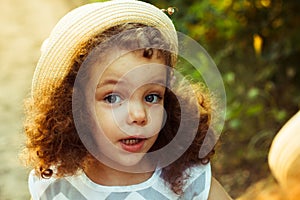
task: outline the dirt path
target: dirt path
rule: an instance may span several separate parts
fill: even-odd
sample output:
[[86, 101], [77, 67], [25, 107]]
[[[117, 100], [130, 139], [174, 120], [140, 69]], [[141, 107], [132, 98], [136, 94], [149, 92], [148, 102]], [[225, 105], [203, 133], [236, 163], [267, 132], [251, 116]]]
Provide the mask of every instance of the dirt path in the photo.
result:
[[28, 94], [35, 65], [39, 56], [39, 49], [42, 42], [47, 36], [57, 20], [75, 5], [67, 1], [59, 0], [0, 0], [1, 5], [0, 10], [1, 15], [0, 22], [1, 27], [0, 34], [0, 128], [0, 156], [1, 160], [0, 171], [0, 200], [20, 200], [29, 199], [29, 195], [27, 187], [27, 174], [28, 170], [21, 166], [17, 155], [24, 138], [22, 135], [22, 102], [25, 96]]

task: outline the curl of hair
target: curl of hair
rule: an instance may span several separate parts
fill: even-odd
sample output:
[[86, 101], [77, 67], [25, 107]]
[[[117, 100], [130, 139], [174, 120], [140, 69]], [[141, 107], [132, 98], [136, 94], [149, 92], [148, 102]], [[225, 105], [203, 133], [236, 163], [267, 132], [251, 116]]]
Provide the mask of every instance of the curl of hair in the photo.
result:
[[[215, 152], [214, 147], [216, 143], [216, 139], [213, 131], [209, 128], [211, 107], [210, 98], [206, 89], [200, 85], [192, 85], [192, 89], [194, 93], [194, 97], [191, 97], [190, 89], [183, 84], [177, 87], [176, 95], [168, 89], [165, 96], [165, 107], [167, 114], [167, 120], [157, 139], [160, 148], [169, 143], [175, 136], [178, 131], [179, 125], [183, 127], [186, 138], [194, 137], [194, 138], [191, 144], [185, 152], [174, 162], [162, 170], [162, 177], [167, 181], [174, 192], [181, 195], [185, 181], [189, 176], [187, 169], [195, 165], [204, 164], [208, 163]], [[195, 120], [199, 121], [198, 127], [194, 130], [190, 128], [190, 122]], [[205, 151], [207, 152], [205, 156], [200, 158], [199, 157], [200, 148], [204, 146], [205, 144]], [[180, 143], [177, 148], [181, 148]], [[203, 142], [206, 137], [206, 143]], [[156, 144], [153, 145], [154, 149]]]
[[[47, 96], [43, 97], [43, 101], [36, 101], [29, 97], [25, 102], [25, 113], [24, 130], [27, 137], [27, 143], [21, 158], [29, 166], [35, 169], [36, 173], [45, 179], [55, 175], [59, 177], [73, 175], [84, 168], [93, 158], [84, 146], [77, 133], [72, 114], [72, 96], [74, 89], [74, 83], [80, 67], [90, 52], [106, 41], [112, 36], [116, 35], [126, 30], [135, 29], [130, 34], [120, 35], [120, 42], [118, 48], [139, 48], [144, 50], [141, 56], [149, 58], [155, 55], [153, 49], [148, 46], [155, 47], [159, 53], [157, 56], [162, 56], [168, 66], [174, 67], [174, 63], [171, 63], [171, 53], [163, 50], [169, 48], [163, 37], [157, 29], [139, 24], [126, 24], [111, 28], [80, 45], [81, 50], [74, 60], [72, 67], [60, 86], [56, 88]], [[186, 118], [200, 118], [199, 127], [196, 131], [196, 135], [191, 145], [180, 158], [173, 163], [163, 169], [162, 175], [164, 179], [175, 193], [180, 194], [186, 178], [188, 178], [188, 174], [183, 174], [184, 170], [199, 163], [206, 164], [214, 152], [213, 146], [207, 155], [202, 158], [198, 158], [198, 154], [201, 146], [205, 138], [209, 132], [210, 114], [210, 102], [206, 91], [202, 87], [194, 86], [195, 93], [197, 99], [190, 100], [190, 94], [186, 94], [184, 87], [180, 87], [176, 95], [167, 89], [165, 96], [165, 107], [168, 116], [166, 124], [159, 134], [158, 138], [150, 151], [161, 148], [167, 144], [175, 137], [181, 117]], [[191, 113], [196, 113], [185, 117], [181, 116], [181, 109], [177, 98], [181, 98]], [[201, 112], [193, 112], [195, 108]], [[215, 138], [211, 137], [212, 145]], [[107, 49], [111, 45], [107, 43]], [[105, 48], [99, 50], [105, 52]], [[188, 122], [182, 122], [187, 124], [188, 127]]]

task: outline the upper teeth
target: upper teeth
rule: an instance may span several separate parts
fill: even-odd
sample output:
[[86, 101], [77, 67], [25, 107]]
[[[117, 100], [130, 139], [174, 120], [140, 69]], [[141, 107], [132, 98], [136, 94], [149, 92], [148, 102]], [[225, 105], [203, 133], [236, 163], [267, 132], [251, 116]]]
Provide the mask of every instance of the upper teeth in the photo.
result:
[[123, 143], [127, 145], [130, 145], [138, 143], [140, 140], [138, 139], [123, 139], [122, 142]]

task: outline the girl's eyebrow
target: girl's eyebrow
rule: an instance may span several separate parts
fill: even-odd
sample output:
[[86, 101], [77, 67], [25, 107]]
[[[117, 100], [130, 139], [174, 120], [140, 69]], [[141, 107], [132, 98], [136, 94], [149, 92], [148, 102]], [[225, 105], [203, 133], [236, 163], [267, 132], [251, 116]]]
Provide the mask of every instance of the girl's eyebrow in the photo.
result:
[[164, 85], [165, 87], [166, 83], [166, 79], [155, 79], [150, 82], [148, 83], [151, 84], [155, 84]]
[[[102, 81], [98, 84], [97, 83], [97, 88], [102, 87], [106, 85], [112, 85], [121, 84], [121, 85], [125, 83], [125, 81], [123, 80], [112, 79], [109, 79]], [[160, 78], [158, 79], [156, 79], [149, 81], [148, 85], [149, 84], [157, 84], [165, 86], [166, 84], [166, 79]]]
[[105, 80], [101, 82], [98, 84], [97, 83], [97, 88], [101, 87], [105, 85], [112, 85], [121, 84], [125, 81], [113, 79], [108, 79], [106, 80]]

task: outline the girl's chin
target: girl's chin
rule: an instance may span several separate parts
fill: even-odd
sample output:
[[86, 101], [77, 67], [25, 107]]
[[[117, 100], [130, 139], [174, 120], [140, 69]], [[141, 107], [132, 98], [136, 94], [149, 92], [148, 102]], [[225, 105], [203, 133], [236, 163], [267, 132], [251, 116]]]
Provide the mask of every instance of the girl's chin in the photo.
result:
[[[142, 141], [142, 142], [135, 145], [130, 146], [130, 144], [120, 144], [120, 142], [118, 142], [112, 145], [110, 143], [110, 149], [105, 146], [101, 145], [102, 147], [103, 148], [98, 148], [98, 152], [95, 151], [93, 152], [97, 154], [93, 154], [96, 159], [101, 163], [107, 166], [108, 167], [121, 171], [134, 172], [138, 172], [144, 169], [146, 169], [146, 171], [153, 171], [151, 170], [156, 168], [155, 167], [150, 167], [155, 165], [151, 164], [147, 159], [147, 142]], [[133, 151], [138, 151], [136, 152], [131, 152]]]
[[99, 162], [104, 164], [112, 168], [114, 168], [118, 169], [124, 167], [133, 167], [143, 165], [144, 162], [145, 164], [145, 159], [143, 159], [146, 153], [135, 153], [125, 152], [124, 150], [120, 149], [116, 152], [110, 152], [109, 154], [105, 154], [101, 153], [97, 155], [94, 155], [95, 159], [97, 159]]
[[136, 167], [140, 166], [144, 164], [143, 160], [145, 153], [129, 153], [126, 155], [120, 155], [118, 159], [117, 157], [114, 161], [116, 163], [121, 166], [128, 167]]
[[119, 170], [123, 170], [124, 169], [125, 171], [130, 170], [130, 171], [136, 169], [138, 169], [140, 165], [143, 165], [140, 163], [140, 159], [139, 161], [133, 160], [132, 162], [128, 160], [129, 161], [123, 161], [125, 162], [120, 161], [119, 160], [117, 164], [116, 162], [115, 168]]

